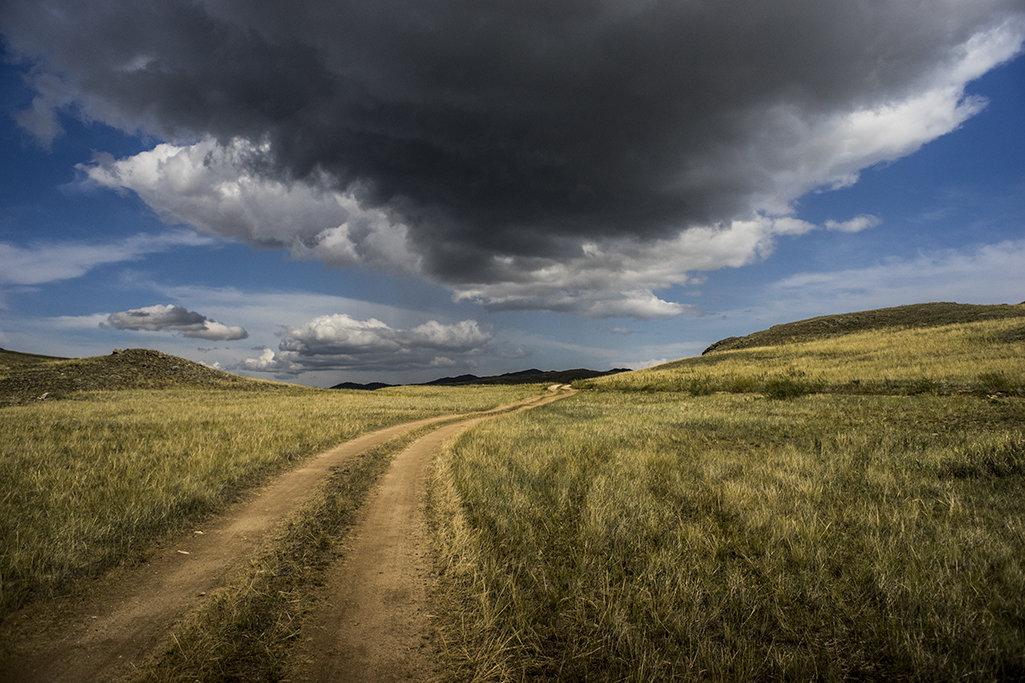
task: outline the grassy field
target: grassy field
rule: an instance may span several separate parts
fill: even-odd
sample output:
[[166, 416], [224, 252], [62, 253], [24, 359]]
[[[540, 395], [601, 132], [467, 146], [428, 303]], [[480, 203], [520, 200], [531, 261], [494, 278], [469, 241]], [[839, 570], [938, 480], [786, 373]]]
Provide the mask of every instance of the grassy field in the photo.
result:
[[[864, 679], [877, 680], [1022, 680], [1025, 672], [1025, 382], [1025, 306], [973, 307], [937, 304], [812, 319], [720, 344], [704, 355], [654, 368], [574, 383], [581, 393], [547, 407], [492, 419], [466, 433], [434, 459], [428, 478], [428, 509], [438, 573], [433, 605], [450, 678], [462, 680]], [[186, 527], [312, 453], [372, 429], [425, 416], [485, 409], [543, 391], [539, 386], [402, 387], [373, 392], [327, 391], [245, 380], [155, 352], [131, 350], [96, 359], [50, 359], [0, 351], [0, 615], [116, 564], [134, 562], [155, 541]], [[139, 673], [145, 680], [287, 679], [288, 648], [324, 567], [334, 558], [355, 511], [399, 443], [366, 454], [312, 495], [254, 561], [176, 629], [173, 645]]]
[[437, 597], [449, 666], [463, 679], [733, 680], [776, 679], [1021, 680], [1025, 675], [1025, 449], [1025, 368], [1021, 318], [869, 332], [709, 354], [648, 370], [577, 383], [588, 391], [544, 409], [494, 420], [473, 429], [435, 460], [428, 485], [442, 582]]
[[448, 593], [440, 597], [448, 628], [449, 652], [466, 678], [664, 680], [675, 677], [732, 680], [779, 678], [1015, 679], [1025, 675], [1025, 499], [1025, 411], [1020, 400], [959, 397], [808, 396], [789, 401], [773, 401], [753, 395], [682, 396], [605, 392], [580, 395], [549, 408], [482, 424], [437, 462], [431, 485]]
[[149, 543], [227, 505], [242, 492], [316, 452], [370, 430], [426, 416], [490, 408], [539, 390], [525, 387], [397, 388], [372, 393], [323, 390], [231, 380], [232, 388], [188, 386], [174, 388], [68, 393], [68, 400], [43, 400], [0, 408], [0, 616], [38, 596], [59, 589], [69, 581], [133, 559]]

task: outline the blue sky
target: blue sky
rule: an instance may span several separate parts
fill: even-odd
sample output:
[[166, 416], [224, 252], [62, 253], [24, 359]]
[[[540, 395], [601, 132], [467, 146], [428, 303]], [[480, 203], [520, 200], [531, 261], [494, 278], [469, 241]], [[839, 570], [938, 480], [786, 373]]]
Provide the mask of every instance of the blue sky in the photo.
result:
[[271, 7], [139, 2], [101, 13], [68, 2], [11, 3], [0, 12], [4, 62], [0, 69], [0, 347], [77, 358], [129, 347], [153, 348], [243, 374], [323, 386], [342, 381], [414, 382], [465, 372], [489, 374], [525, 369], [638, 367], [699, 353], [717, 339], [817, 315], [929, 301], [1014, 304], [1025, 300], [1025, 10], [1016, 2], [942, 3], [928, 16], [882, 8], [841, 17], [782, 2], [777, 16], [742, 17], [649, 8], [624, 13], [613, 3], [581, 3], [563, 14], [496, 2], [473, 26], [438, 2], [429, 21], [395, 0], [380, 17], [346, 7], [333, 22], [316, 2], [298, 2], [284, 18]]

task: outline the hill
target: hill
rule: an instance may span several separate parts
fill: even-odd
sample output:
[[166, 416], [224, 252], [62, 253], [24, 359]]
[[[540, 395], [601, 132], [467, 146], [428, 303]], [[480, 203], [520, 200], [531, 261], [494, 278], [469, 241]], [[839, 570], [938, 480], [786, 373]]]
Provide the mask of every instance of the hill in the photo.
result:
[[392, 387], [397, 385], [388, 384], [382, 382], [360, 383], [347, 381], [334, 385], [329, 388], [334, 389], [359, 390], [370, 391], [374, 391], [380, 389]]
[[0, 405], [22, 403], [34, 400], [63, 398], [75, 392], [83, 391], [164, 388], [184, 386], [214, 388], [263, 388], [283, 385], [240, 377], [187, 360], [157, 351], [142, 349], [115, 350], [111, 355], [77, 359], [67, 359], [29, 354], [0, 349]]
[[879, 309], [850, 313], [824, 316], [778, 325], [741, 337], [729, 337], [716, 342], [707, 348], [702, 354], [763, 346], [773, 346], [865, 331], [892, 328], [926, 328], [946, 325], [1025, 316], [1025, 304], [1011, 305], [977, 305], [946, 302], [937, 302]]
[[817, 318], [781, 325], [741, 338], [721, 340], [702, 355], [620, 375], [578, 382], [575, 387], [605, 390], [688, 392], [692, 394], [729, 393], [760, 393], [781, 398], [809, 393], [882, 394], [944, 394], [1025, 395], [1025, 305], [979, 306], [941, 303], [906, 306]]
[[10, 351], [0, 347], [0, 373], [5, 373], [10, 370], [30, 367], [48, 361], [67, 360], [66, 358]]

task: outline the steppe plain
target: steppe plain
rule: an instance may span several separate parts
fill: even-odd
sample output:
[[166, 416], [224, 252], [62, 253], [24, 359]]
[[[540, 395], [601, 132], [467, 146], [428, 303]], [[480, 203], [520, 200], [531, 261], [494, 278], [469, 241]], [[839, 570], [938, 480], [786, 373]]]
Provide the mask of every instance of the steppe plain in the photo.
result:
[[[407, 634], [384, 651], [413, 668], [380, 668], [377, 678], [488, 680], [844, 679], [1011, 680], [1025, 677], [1025, 353], [1025, 306], [921, 305], [806, 320], [715, 344], [703, 355], [644, 370], [559, 385], [399, 387], [372, 392], [321, 390], [239, 378], [156, 352], [133, 349], [93, 359], [55, 359], [0, 351], [0, 679], [39, 680], [53, 667], [89, 658], [69, 656], [68, 642], [128, 642], [136, 630], [131, 620], [87, 641], [116, 609], [106, 602], [142, 587], [141, 613], [161, 602], [145, 575], [221, 553], [226, 558], [198, 589], [168, 590], [172, 607], [134, 655], [97, 663], [96, 677], [129, 680], [323, 680], [316, 663], [324, 630], [353, 628], [324, 618], [342, 599], [347, 567], [358, 565], [375, 505], [404, 467], [409, 473], [406, 504], [408, 577]], [[260, 529], [233, 527], [254, 504], [266, 512]], [[286, 492], [273, 510], [263, 497], [277, 487]]]

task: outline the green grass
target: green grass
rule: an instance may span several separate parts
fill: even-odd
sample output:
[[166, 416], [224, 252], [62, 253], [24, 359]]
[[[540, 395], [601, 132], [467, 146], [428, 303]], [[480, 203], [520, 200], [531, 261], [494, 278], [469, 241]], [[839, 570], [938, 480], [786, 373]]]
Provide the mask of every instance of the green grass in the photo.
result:
[[152, 542], [218, 510], [246, 490], [316, 452], [373, 429], [426, 416], [490, 408], [541, 390], [536, 387], [397, 388], [368, 393], [309, 389], [257, 383], [281, 388], [253, 391], [196, 387], [77, 393], [72, 400], [35, 402], [0, 408], [0, 616], [36, 597], [57, 591], [77, 577], [94, 575], [113, 565], [134, 560]]
[[717, 352], [638, 371], [574, 383], [575, 387], [603, 391], [671, 391], [702, 395], [718, 392], [740, 393], [759, 392], [781, 398], [812, 392], [860, 394], [1000, 394], [1025, 396], [1025, 343], [1020, 334], [1025, 325], [1022, 318], [1007, 318], [924, 328], [888, 328], [778, 345]]
[[723, 680], [841, 678], [888, 680], [1020, 679], [1025, 673], [1025, 569], [1019, 559], [1025, 555], [1025, 408], [1020, 400], [960, 396], [804, 396], [776, 402], [752, 394], [700, 396], [605, 392], [582, 394], [549, 407], [488, 422], [465, 435], [433, 465], [430, 493], [443, 582], [439, 600], [451, 669], [463, 679]]

